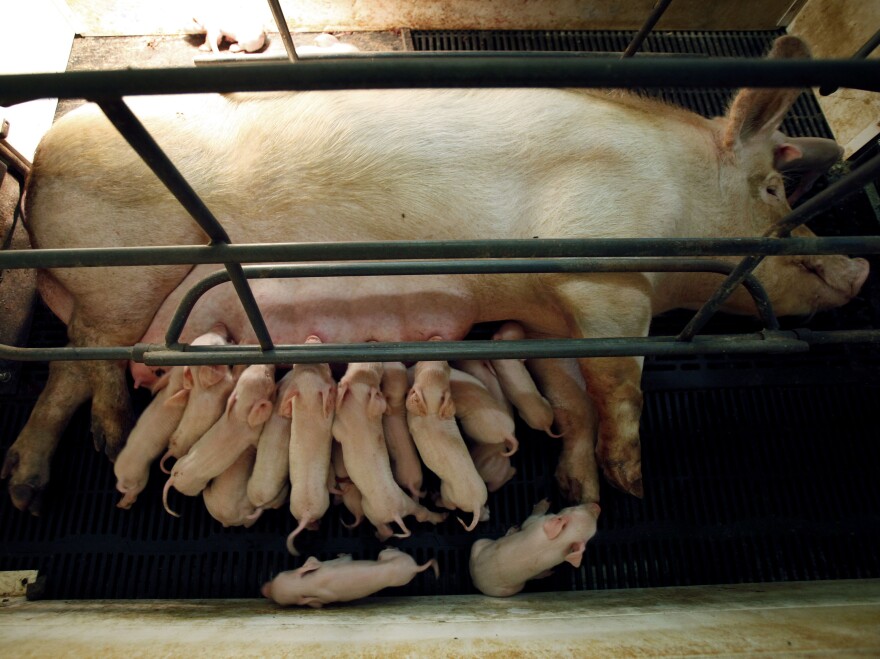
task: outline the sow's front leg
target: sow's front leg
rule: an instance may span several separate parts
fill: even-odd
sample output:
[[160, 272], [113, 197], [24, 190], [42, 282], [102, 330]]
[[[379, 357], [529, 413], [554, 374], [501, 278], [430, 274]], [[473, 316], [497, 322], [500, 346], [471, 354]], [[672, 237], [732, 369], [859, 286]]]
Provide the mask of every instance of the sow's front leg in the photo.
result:
[[[597, 459], [608, 481], [620, 489], [641, 498], [643, 494], [639, 424], [642, 407], [642, 394], [640, 386], [643, 357], [603, 357], [599, 358], [582, 358], [578, 361], [598, 417]], [[651, 317], [650, 285], [643, 274], [605, 276], [583, 280], [569, 280], [557, 287], [561, 305], [570, 312], [573, 335], [580, 338], [622, 337], [647, 336]]]
[[593, 404], [587, 393], [586, 384], [575, 359], [533, 359], [526, 362], [540, 390], [551, 404], [557, 429], [562, 439], [562, 448], [555, 475], [561, 491], [568, 500], [580, 503], [598, 503], [600, 494], [595, 451], [596, 447], [597, 413]]

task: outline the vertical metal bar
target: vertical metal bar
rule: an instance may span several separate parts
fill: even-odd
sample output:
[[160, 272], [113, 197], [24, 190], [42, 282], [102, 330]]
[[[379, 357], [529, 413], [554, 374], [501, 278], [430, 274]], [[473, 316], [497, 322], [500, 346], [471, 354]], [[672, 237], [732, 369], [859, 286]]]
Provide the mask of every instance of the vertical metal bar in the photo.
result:
[[298, 61], [298, 57], [296, 53], [294, 43], [281, 7], [279, 0], [268, 0], [269, 5], [289, 59], [292, 63]]
[[673, 0], [659, 0], [654, 7], [649, 17], [622, 54], [621, 59], [628, 58], [634, 56], [642, 44]]
[[[876, 48], [880, 45], [880, 28], [870, 39], [853, 55], [851, 59], [864, 59]], [[819, 91], [820, 95], [825, 96], [829, 95], [835, 92], [840, 87], [828, 85], [820, 87]]]
[[[211, 239], [212, 244], [229, 244], [230, 240], [226, 231], [122, 99], [102, 99], [98, 103], [104, 113], [126, 140]], [[224, 263], [261, 346], [265, 350], [270, 350], [274, 347], [264, 320], [239, 263]]]
[[[806, 202], [765, 233], [765, 237], [787, 237], [792, 230], [809, 220], [835, 201], [866, 185], [880, 174], [880, 155], [877, 155], [843, 179], [836, 182]], [[760, 263], [765, 257], [761, 255], [752, 255], [743, 259], [719, 287], [708, 301], [701, 307], [688, 324], [676, 338], [681, 341], [689, 341], [702, 329], [705, 324], [737, 287]]]

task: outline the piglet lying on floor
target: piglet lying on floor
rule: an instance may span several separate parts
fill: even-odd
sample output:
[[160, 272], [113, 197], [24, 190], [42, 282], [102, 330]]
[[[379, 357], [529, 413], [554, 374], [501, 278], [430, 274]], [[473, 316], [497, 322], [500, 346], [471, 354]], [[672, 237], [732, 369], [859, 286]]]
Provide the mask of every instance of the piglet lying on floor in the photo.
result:
[[417, 573], [433, 568], [435, 577], [439, 577], [439, 566], [434, 558], [419, 567], [411, 556], [393, 548], [387, 548], [379, 553], [377, 560], [353, 560], [350, 555], [342, 555], [336, 559], [323, 562], [310, 556], [300, 568], [280, 573], [271, 581], [263, 585], [260, 593], [280, 605], [296, 605], [320, 608], [327, 603], [353, 601], [373, 594], [386, 587], [401, 586], [410, 582]]
[[600, 510], [598, 504], [590, 503], [564, 509], [557, 514], [546, 514], [549, 507], [549, 501], [545, 499], [534, 506], [532, 513], [520, 528], [512, 527], [505, 536], [496, 540], [480, 539], [472, 545], [469, 566], [472, 582], [483, 594], [499, 597], [511, 596], [521, 591], [528, 580], [550, 576], [552, 567], [567, 561], [576, 568], [580, 566], [586, 545], [596, 532], [596, 523]]

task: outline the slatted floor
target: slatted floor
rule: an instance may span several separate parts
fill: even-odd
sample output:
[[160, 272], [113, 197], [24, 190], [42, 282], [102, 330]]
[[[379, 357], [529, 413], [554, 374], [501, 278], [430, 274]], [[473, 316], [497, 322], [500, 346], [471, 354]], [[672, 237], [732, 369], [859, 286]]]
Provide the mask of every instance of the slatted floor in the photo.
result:
[[[880, 420], [880, 354], [877, 349], [839, 346], [803, 355], [759, 358], [745, 356], [647, 360], [642, 428], [645, 498], [642, 502], [603, 486], [600, 526], [579, 571], [564, 565], [550, 578], [529, 583], [527, 592], [726, 583], [880, 577], [880, 481], [875, 477], [880, 451], [876, 438]], [[130, 512], [117, 509], [111, 465], [91, 448], [87, 408], [75, 416], [57, 454], [43, 517], [36, 519], [19, 513], [0, 495], [0, 570], [38, 568], [45, 579], [42, 595], [48, 598], [178, 598], [257, 597], [260, 584], [277, 572], [300, 564], [284, 550], [284, 539], [294, 522], [286, 511], [268, 511], [252, 529], [224, 529], [207, 515], [199, 499], [175, 497], [179, 520], [166, 515], [161, 504], [162, 475], [154, 468], [150, 484]], [[562, 505], [552, 477], [559, 448], [554, 439], [520, 430], [521, 450], [513, 459], [519, 474], [489, 501], [493, 519], [466, 535], [452, 518], [435, 529], [426, 525], [396, 544], [422, 561], [436, 556], [443, 570], [439, 581], [424, 573], [407, 586], [386, 594], [455, 594], [475, 592], [466, 573], [469, 547], [476, 538], [501, 536], [510, 525], [521, 522], [536, 501], [549, 496], [557, 508]], [[478, 44], [502, 50], [562, 44], [566, 49], [621, 50], [632, 33], [542, 33], [530, 37], [525, 33], [413, 33], [413, 41], [439, 50]], [[722, 55], [762, 55], [777, 33], [657, 34], [648, 39], [646, 50]], [[316, 533], [305, 533], [298, 543], [303, 552], [326, 560], [346, 551], [358, 558], [373, 558], [381, 547], [366, 526], [349, 533], [339, 522], [338, 510], [331, 510]], [[27, 364], [14, 391], [0, 394], [0, 429], [4, 451], [23, 425], [46, 377], [46, 366]], [[810, 327], [871, 327], [880, 319], [878, 279], [874, 274], [858, 300], [842, 310], [814, 317]], [[825, 232], [870, 233], [878, 230], [868, 202], [860, 197], [832, 209], [818, 224]], [[792, 134], [828, 134], [814, 99], [804, 94], [784, 127]], [[707, 116], [723, 113], [726, 91], [664, 93], [670, 100], [690, 105]], [[63, 344], [63, 328], [41, 307], [37, 308], [32, 345]], [[710, 325], [711, 331], [754, 330], [753, 321], [721, 317]], [[653, 333], [669, 333], [681, 328], [687, 315], [674, 313], [655, 321]], [[141, 409], [148, 401], [139, 393], [134, 402]]]

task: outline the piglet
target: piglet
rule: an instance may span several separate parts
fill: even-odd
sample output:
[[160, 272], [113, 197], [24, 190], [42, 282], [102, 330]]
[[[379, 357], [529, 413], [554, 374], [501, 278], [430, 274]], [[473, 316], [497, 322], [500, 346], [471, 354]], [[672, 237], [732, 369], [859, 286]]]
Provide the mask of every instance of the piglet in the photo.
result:
[[422, 486], [423, 478], [422, 467], [419, 456], [407, 425], [405, 401], [409, 387], [406, 368], [401, 362], [385, 362], [381, 383], [381, 390], [387, 405], [385, 415], [382, 420], [385, 440], [395, 480], [403, 488], [409, 492], [413, 499], [417, 500], [425, 496]]
[[457, 509], [473, 513], [471, 524], [467, 525], [458, 518], [467, 531], [473, 530], [479, 521], [488, 519], [487, 488], [476, 469], [454, 418], [455, 408], [450, 387], [450, 366], [444, 361], [421, 361], [412, 368], [413, 384], [406, 401], [408, 425], [420, 455], [427, 467], [441, 479], [441, 487], [438, 505], [451, 509]]
[[452, 367], [468, 374], [479, 380], [496, 400], [504, 406], [509, 416], [513, 417], [513, 406], [504, 394], [496, 373], [489, 360], [460, 360], [452, 362]]
[[332, 464], [336, 482], [339, 492], [337, 496], [354, 517], [354, 522], [350, 524], [342, 523], [345, 528], [352, 529], [358, 526], [364, 520], [364, 514], [362, 496], [359, 489], [350, 478], [344, 462], [342, 448], [338, 441], [334, 441], [332, 449]]
[[[554, 420], [553, 410], [550, 404], [539, 392], [525, 365], [523, 360], [517, 359], [491, 360], [504, 395], [517, 410], [521, 418], [533, 429], [543, 431], [555, 437], [551, 427]], [[525, 338], [525, 332], [518, 323], [506, 322], [492, 337], [496, 340], [521, 340]]]
[[234, 11], [214, 8], [206, 15], [192, 20], [200, 30], [206, 33], [206, 41], [198, 48], [203, 51], [212, 51], [219, 55], [219, 46], [225, 37], [231, 44], [229, 48], [230, 53], [245, 52], [256, 52], [263, 48], [266, 40], [266, 34], [261, 20], [242, 9]]
[[255, 364], [244, 369], [227, 402], [225, 412], [187, 454], [176, 463], [163, 491], [163, 500], [166, 510], [174, 516], [179, 516], [168, 508], [167, 495], [171, 486], [187, 496], [194, 496], [203, 490], [209, 481], [229, 468], [245, 449], [256, 444], [265, 423], [272, 413], [275, 390], [274, 365]]
[[[247, 496], [247, 486], [253, 470], [256, 457], [256, 449], [250, 445], [242, 452], [231, 466], [210, 481], [203, 491], [203, 500], [210, 515], [225, 527], [236, 526], [250, 527], [257, 521], [264, 509], [254, 506]], [[288, 491], [282, 490], [279, 494], [279, 499], [282, 503]], [[267, 508], [274, 502], [267, 502]]]
[[[226, 406], [227, 400], [235, 385], [237, 374], [227, 365], [183, 366], [184, 388], [189, 391], [186, 408], [180, 421], [169, 440], [168, 449], [159, 464], [166, 473], [165, 463], [169, 457], [181, 458], [208, 430], [221, 417]], [[222, 325], [218, 324], [209, 332], [193, 340], [191, 345], [220, 346], [230, 344], [228, 330]]]
[[342, 555], [336, 559], [322, 562], [310, 556], [300, 568], [278, 574], [273, 580], [264, 584], [261, 590], [262, 595], [281, 605], [296, 605], [320, 608], [326, 603], [351, 601], [369, 596], [387, 587], [394, 587], [406, 585], [419, 573], [432, 567], [435, 577], [439, 577], [439, 568], [435, 558], [419, 566], [412, 557], [397, 549], [387, 548], [379, 553], [377, 560], [353, 560], [350, 555]]
[[289, 481], [289, 449], [291, 430], [291, 418], [288, 393], [293, 383], [293, 372], [291, 369], [276, 385], [276, 403], [272, 414], [263, 427], [257, 444], [255, 464], [247, 486], [247, 495], [252, 504], [257, 508], [268, 508], [270, 503], [277, 501], [280, 493], [287, 490]]
[[167, 448], [169, 438], [178, 424], [184, 412], [189, 391], [183, 388], [183, 366], [178, 366], [173, 368], [155, 383], [151, 390], [155, 397], [141, 415], [114, 464], [114, 473], [117, 479], [116, 489], [125, 496], [117, 503], [118, 508], [128, 509], [136, 500], [138, 495], [147, 485], [151, 463]]
[[[337, 395], [337, 389], [328, 364], [294, 364], [292, 371], [292, 382], [283, 400], [282, 414], [288, 414], [291, 419], [290, 441], [288, 459], [291, 488], [290, 493], [290, 512], [299, 524], [288, 536], [287, 547], [291, 554], [299, 555], [294, 543], [295, 537], [305, 529], [316, 530], [318, 522], [330, 506], [328, 480], [331, 460], [332, 428]], [[317, 336], [308, 336], [306, 344], [321, 343]]]
[[510, 458], [503, 453], [503, 447], [496, 444], [475, 444], [469, 447], [470, 456], [480, 476], [486, 484], [488, 492], [494, 492], [499, 489], [516, 474], [516, 469], [512, 466]]
[[514, 435], [515, 427], [514, 419], [503, 405], [497, 401], [475, 377], [456, 369], [450, 369], [449, 384], [456, 416], [461, 424], [464, 434], [477, 443], [503, 445], [508, 449], [502, 454], [508, 457], [518, 450], [518, 441]]
[[[446, 514], [431, 512], [406, 495], [394, 480], [382, 428], [382, 417], [386, 409], [386, 402], [380, 390], [383, 367], [381, 363], [352, 363], [339, 383], [336, 411], [332, 429], [333, 435], [342, 446], [344, 461], [350, 477], [362, 494], [364, 514], [377, 529], [377, 537], [383, 541], [391, 537], [408, 537], [411, 533], [402, 520], [405, 516], [414, 515], [418, 521], [438, 523], [446, 518]], [[404, 532], [395, 535], [390, 525], [395, 521]]]
[[520, 592], [528, 580], [550, 576], [552, 567], [566, 561], [575, 567], [580, 567], [586, 545], [596, 532], [596, 523], [600, 510], [598, 504], [592, 503], [566, 508], [556, 515], [548, 514], [549, 501], [543, 500], [534, 507], [532, 512], [520, 528], [512, 527], [505, 536], [496, 540], [480, 539], [472, 545], [469, 564], [470, 573], [474, 585], [484, 594], [497, 597], [507, 597]]

